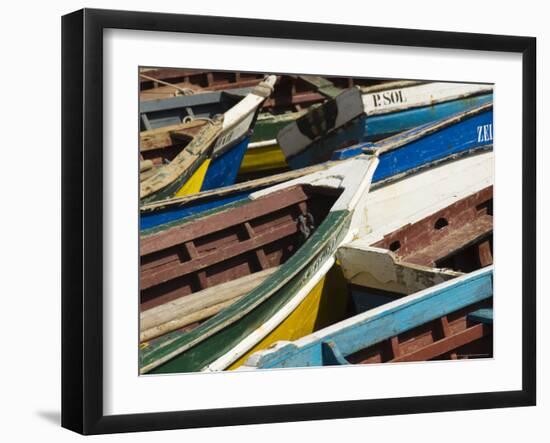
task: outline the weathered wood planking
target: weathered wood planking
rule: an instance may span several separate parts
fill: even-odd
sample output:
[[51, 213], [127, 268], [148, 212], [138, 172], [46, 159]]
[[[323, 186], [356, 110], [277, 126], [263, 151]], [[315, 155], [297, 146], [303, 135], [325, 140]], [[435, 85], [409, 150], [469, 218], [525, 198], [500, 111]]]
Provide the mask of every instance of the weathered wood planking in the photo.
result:
[[350, 284], [373, 288], [404, 295], [408, 295], [460, 276], [461, 274], [453, 271], [418, 265], [402, 261], [392, 252], [386, 249], [360, 244], [356, 246], [356, 241], [340, 247], [337, 254], [344, 275]]
[[[266, 266], [271, 267], [281, 264], [299, 245], [302, 237], [297, 220], [300, 214], [310, 212], [318, 220], [323, 220], [330, 208], [330, 199], [325, 202], [326, 196], [308, 195], [303, 187], [292, 187], [251, 202], [237, 209], [229, 210], [171, 228], [160, 233], [144, 237], [140, 244], [141, 265], [140, 272], [140, 284], [142, 296], [142, 308], [146, 309], [161, 304], [192, 291], [194, 281], [202, 274], [204, 281], [199, 283], [202, 290], [213, 284], [218, 284], [262, 269]], [[261, 259], [254, 251], [261, 253]], [[233, 266], [227, 267], [230, 262]]]
[[[385, 340], [370, 347], [348, 356], [346, 360], [347, 364], [391, 363], [434, 360], [452, 360], [474, 358], [489, 358], [493, 357], [492, 344], [492, 327], [476, 321], [472, 321], [472, 313], [480, 310], [479, 308], [490, 305], [490, 301], [482, 301], [458, 310], [442, 317]], [[488, 311], [492, 308], [484, 308], [483, 311]]]
[[412, 224], [408, 224], [386, 235], [378, 242], [374, 246], [391, 250], [402, 260], [414, 264], [426, 266], [444, 266], [463, 272], [468, 272], [492, 264], [492, 242], [493, 220], [492, 214], [493, 188], [489, 186], [444, 208]]
[[147, 341], [167, 333], [206, 319], [216, 314], [223, 309], [236, 301], [258, 286], [270, 275], [276, 271], [278, 267], [273, 267], [231, 281], [214, 287], [205, 289], [190, 295], [184, 296], [169, 302], [145, 311], [140, 314], [140, 341]]

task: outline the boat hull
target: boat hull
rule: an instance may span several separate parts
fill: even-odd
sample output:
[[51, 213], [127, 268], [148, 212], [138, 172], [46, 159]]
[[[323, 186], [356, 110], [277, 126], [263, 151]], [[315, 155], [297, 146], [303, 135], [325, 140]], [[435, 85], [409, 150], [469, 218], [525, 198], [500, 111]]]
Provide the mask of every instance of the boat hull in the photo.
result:
[[244, 138], [228, 149], [222, 154], [211, 160], [205, 175], [202, 185], [198, 190], [205, 191], [215, 189], [231, 185], [235, 183], [237, 176], [240, 167], [249, 142], [249, 136]]
[[491, 102], [493, 94], [488, 94], [469, 98], [441, 103], [428, 107], [424, 107], [387, 114], [368, 116], [362, 116], [352, 122], [343, 129], [330, 134], [318, 141], [311, 144], [307, 149], [287, 158], [287, 162], [290, 168], [295, 169], [325, 161], [331, 158], [334, 151], [357, 143], [377, 141], [409, 129], [437, 121]]

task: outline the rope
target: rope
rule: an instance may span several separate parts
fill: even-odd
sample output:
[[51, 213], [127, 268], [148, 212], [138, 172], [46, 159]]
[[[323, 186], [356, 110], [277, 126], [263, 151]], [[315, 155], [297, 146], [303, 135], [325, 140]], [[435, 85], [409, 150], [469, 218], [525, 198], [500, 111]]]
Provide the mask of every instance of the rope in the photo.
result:
[[193, 95], [194, 93], [193, 89], [179, 87], [179, 86], [154, 78], [142, 73], [138, 74], [143, 78], [150, 81], [156, 82], [163, 85], [174, 88], [175, 89], [180, 92], [184, 95]]

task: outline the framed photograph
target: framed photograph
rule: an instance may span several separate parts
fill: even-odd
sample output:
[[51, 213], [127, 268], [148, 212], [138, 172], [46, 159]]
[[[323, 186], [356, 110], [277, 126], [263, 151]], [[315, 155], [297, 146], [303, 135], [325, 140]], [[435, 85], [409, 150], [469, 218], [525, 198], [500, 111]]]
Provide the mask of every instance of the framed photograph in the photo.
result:
[[536, 38], [232, 18], [84, 9], [62, 17], [62, 200], [62, 426], [83, 434], [94, 434], [535, 405], [536, 399], [536, 142]]

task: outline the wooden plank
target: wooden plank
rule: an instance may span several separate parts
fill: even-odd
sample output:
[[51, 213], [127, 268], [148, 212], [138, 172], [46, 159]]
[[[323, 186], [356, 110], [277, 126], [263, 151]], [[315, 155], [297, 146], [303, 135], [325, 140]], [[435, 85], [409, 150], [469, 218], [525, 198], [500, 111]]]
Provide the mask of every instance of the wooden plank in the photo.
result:
[[434, 342], [434, 343], [414, 352], [399, 356], [389, 361], [391, 362], [424, 361], [430, 360], [449, 352], [483, 337], [488, 334], [488, 329], [481, 324], [478, 324], [474, 326], [453, 335]]
[[395, 337], [391, 337], [390, 342], [392, 353], [394, 357], [395, 358], [399, 358], [401, 354], [400, 349], [399, 341], [398, 336], [393, 336]]
[[438, 240], [433, 242], [428, 246], [424, 248], [403, 256], [403, 259], [409, 262], [427, 266], [433, 265], [437, 262], [455, 254], [459, 251], [464, 249], [468, 246], [491, 234], [493, 229], [493, 221], [491, 216], [484, 215], [460, 227], [455, 227], [449, 234]]
[[258, 236], [224, 248], [220, 248], [210, 253], [201, 256], [193, 260], [169, 267], [168, 269], [160, 269], [155, 268], [150, 271], [142, 272], [140, 280], [141, 291], [182, 276], [192, 272], [196, 272], [239, 255], [246, 253], [252, 250], [297, 233], [298, 229], [296, 222], [292, 221], [291, 223], [286, 223]]
[[261, 284], [268, 277], [276, 271], [278, 266], [259, 272], [179, 298], [159, 306], [146, 310], [140, 314], [140, 341], [146, 341], [204, 319], [215, 314], [225, 307], [234, 302]]
[[[270, 265], [267, 257], [263, 249], [262, 248], [258, 248], [255, 252], [257, 258], [261, 268], [266, 269], [270, 267]], [[249, 222], [248, 221], [244, 223], [245, 228], [250, 239], [255, 238], [256, 234], [253, 229]]]
[[492, 264], [493, 262], [492, 252], [490, 242], [489, 240], [483, 242], [478, 246], [479, 256], [480, 263], [482, 267], [488, 266]]
[[[184, 246], [188, 253], [191, 260], [197, 260], [199, 257], [199, 255], [193, 242], [193, 241], [184, 242]], [[198, 281], [200, 289], [205, 289], [209, 286], [207, 276], [205, 271], [201, 271], [196, 274]]]
[[172, 228], [157, 234], [142, 238], [140, 245], [140, 255], [142, 256], [174, 246], [190, 240], [208, 235], [265, 215], [270, 213], [296, 204], [309, 198], [300, 185], [295, 187], [287, 188], [250, 202], [234, 211], [226, 211]]
[[462, 274], [453, 271], [440, 269], [403, 262], [393, 253], [386, 249], [367, 246], [357, 242], [353, 242], [339, 248], [337, 256], [341, 264], [344, 275], [351, 284], [359, 286], [408, 295], [454, 278]]

